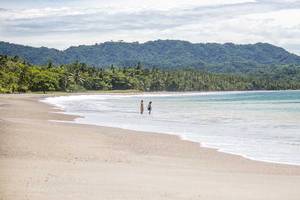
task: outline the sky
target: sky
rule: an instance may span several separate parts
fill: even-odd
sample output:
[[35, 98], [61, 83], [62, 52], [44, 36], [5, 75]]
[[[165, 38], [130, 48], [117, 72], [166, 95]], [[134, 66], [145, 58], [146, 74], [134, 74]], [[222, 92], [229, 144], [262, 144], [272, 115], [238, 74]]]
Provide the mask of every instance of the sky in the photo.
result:
[[39, 47], [43, 46], [60, 49], [65, 49], [71, 46], [94, 44], [112, 40], [117, 41], [122, 40], [128, 42], [143, 42], [160, 39], [176, 39], [189, 41], [195, 43], [206, 43], [211, 42], [222, 43], [231, 42], [241, 44], [245, 44], [261, 42], [267, 42], [284, 48], [293, 53], [300, 55], [300, 0], [22, 0], [21, 0], [0, 0], [0, 41], [22, 44]]

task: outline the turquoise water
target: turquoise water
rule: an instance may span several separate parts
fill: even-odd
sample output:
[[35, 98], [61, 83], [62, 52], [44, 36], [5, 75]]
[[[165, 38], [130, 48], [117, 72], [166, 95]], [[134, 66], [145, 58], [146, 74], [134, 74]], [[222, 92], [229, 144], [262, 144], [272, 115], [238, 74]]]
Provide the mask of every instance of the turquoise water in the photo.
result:
[[[165, 133], [178, 135], [183, 139], [201, 143], [204, 146], [216, 148], [220, 151], [240, 155], [252, 159], [264, 161], [300, 165], [300, 91], [257, 91], [253, 92], [217, 92], [195, 93], [171, 93], [128, 95], [89, 95], [48, 98], [44, 101], [64, 109], [66, 113], [84, 116], [75, 120], [76, 123], [90, 124], [153, 132]], [[153, 111], [151, 115], [144, 113], [144, 115], [139, 115], [139, 103], [142, 98], [147, 105], [148, 101], [153, 101]]]

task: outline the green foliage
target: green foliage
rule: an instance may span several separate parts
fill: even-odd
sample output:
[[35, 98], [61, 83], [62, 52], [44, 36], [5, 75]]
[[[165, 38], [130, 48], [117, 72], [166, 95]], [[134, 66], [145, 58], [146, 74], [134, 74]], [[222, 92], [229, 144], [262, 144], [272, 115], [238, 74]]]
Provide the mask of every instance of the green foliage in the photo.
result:
[[144, 68], [139, 62], [136, 66], [124, 68], [116, 67], [112, 65], [110, 68], [98, 68], [87, 66], [86, 64], [77, 62], [65, 65], [55, 66], [50, 62], [44, 66], [39, 66], [31, 65], [21, 60], [17, 57], [0, 56], [0, 93], [9, 93], [33, 91], [39, 91], [43, 92], [52, 91], [64, 91], [68, 92], [90, 90], [129, 90], [152, 91], [212, 91], [235, 90], [260, 90], [264, 89], [268, 90], [283, 89], [300, 89], [300, 67], [295, 65], [272, 66], [255, 70], [247, 76], [224, 74], [215, 74], [206, 72], [191, 68], [177, 69], [172, 70], [168, 69], [163, 70], [156, 68]]
[[55, 91], [59, 89], [58, 84], [58, 74], [50, 71], [44, 70], [33, 71], [32, 77], [30, 89], [33, 91], [43, 91], [44, 93], [47, 91]]
[[144, 66], [149, 68], [154, 67], [173, 69], [187, 66], [211, 72], [226, 73], [247, 73], [255, 71], [259, 68], [271, 65], [276, 65], [295, 64], [300, 65], [300, 57], [290, 53], [282, 48], [266, 43], [261, 43], [245, 45], [238, 45], [231, 43], [222, 44], [212, 43], [204, 43], [194, 44], [189, 42], [177, 40], [158, 40], [144, 43], [108, 42], [92, 45], [83, 45], [76, 47], [71, 47], [63, 51], [43, 47], [37, 48], [1, 42], [0, 43], [0, 54], [13, 56], [17, 55], [29, 62], [33, 64], [42, 65], [47, 65], [51, 66], [54, 64], [58, 65], [63, 64], [73, 63], [78, 60], [92, 66], [103, 67], [107, 67], [113, 64], [117, 66], [133, 66], [141, 62]]

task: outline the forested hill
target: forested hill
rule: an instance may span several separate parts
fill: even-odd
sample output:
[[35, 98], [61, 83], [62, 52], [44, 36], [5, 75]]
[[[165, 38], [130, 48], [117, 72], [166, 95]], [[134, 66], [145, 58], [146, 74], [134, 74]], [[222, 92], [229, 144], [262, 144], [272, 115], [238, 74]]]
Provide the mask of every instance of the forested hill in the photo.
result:
[[29, 91], [64, 91], [68, 92], [90, 90], [119, 90], [130, 89], [144, 91], [213, 91], [236, 90], [261, 90], [296, 89], [300, 89], [300, 68], [295, 66], [283, 66], [275, 70], [267, 70], [267, 73], [259, 73], [247, 76], [209, 73], [196, 69], [174, 69], [170, 70], [166, 69], [149, 68], [144, 68], [140, 65], [123, 68], [112, 66], [108, 68], [98, 68], [87, 66], [86, 64], [77, 62], [58, 66], [54, 66], [50, 63], [45, 66], [36, 66], [28, 63], [16, 57], [9, 57], [5, 55], [0, 55], [0, 93], [28, 92]]
[[98, 67], [102, 67], [109, 66], [113, 64], [117, 66], [132, 66], [140, 62], [146, 67], [176, 68], [177, 67], [194, 67], [213, 72], [227, 72], [231, 73], [240, 72], [247, 72], [261, 67], [273, 65], [300, 64], [300, 57], [287, 51], [282, 48], [266, 43], [261, 43], [245, 45], [238, 45], [231, 43], [222, 44], [212, 43], [200, 43], [196, 44], [184, 41], [174, 40], [158, 40], [144, 43], [108, 42], [92, 45], [83, 45], [75, 47], [71, 47], [63, 51], [51, 49], [45, 47], [37, 48], [4, 42], [0, 42], [0, 54], [14, 56], [16, 55], [33, 64], [37, 64], [41, 65], [46, 64], [50, 61], [56, 64], [65, 64], [77, 61]]

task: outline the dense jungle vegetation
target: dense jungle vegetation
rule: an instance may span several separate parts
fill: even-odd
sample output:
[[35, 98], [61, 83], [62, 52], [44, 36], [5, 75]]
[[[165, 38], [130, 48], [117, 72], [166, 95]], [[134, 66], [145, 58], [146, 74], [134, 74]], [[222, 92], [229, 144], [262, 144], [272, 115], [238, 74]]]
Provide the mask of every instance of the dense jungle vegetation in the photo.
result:
[[55, 66], [50, 62], [44, 66], [33, 65], [17, 57], [10, 57], [3, 54], [0, 58], [0, 93], [8, 93], [36, 91], [40, 91], [44, 92], [51, 91], [64, 91], [69, 92], [89, 90], [124, 90], [131, 89], [143, 91], [213, 91], [236, 90], [266, 90], [289, 89], [300, 89], [300, 67], [293, 65], [287, 65], [276, 67], [264, 68], [248, 74], [247, 76], [226, 74], [216, 74], [203, 71], [193, 68], [159, 69], [157, 68], [144, 68], [139, 62], [137, 65], [129, 67], [116, 67], [112, 65], [107, 68], [98, 68], [89, 66], [84, 63], [77, 62]]

